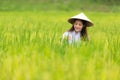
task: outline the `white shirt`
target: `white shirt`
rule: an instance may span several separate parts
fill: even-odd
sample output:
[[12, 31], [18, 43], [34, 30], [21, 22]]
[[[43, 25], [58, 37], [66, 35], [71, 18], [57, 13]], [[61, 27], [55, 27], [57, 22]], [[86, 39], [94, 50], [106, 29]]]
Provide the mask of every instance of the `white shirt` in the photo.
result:
[[64, 40], [64, 38], [67, 38], [70, 45], [71, 44], [73, 43], [76, 42], [74, 43], [78, 42], [76, 43], [80, 42], [80, 32], [77, 33], [74, 31], [70, 32], [65, 32], [63, 35], [62, 40]]

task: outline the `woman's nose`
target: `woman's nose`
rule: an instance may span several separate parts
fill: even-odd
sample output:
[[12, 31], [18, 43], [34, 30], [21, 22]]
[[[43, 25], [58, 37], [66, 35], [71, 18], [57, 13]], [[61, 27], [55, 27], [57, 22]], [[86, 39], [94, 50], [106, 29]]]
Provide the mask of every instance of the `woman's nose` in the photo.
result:
[[76, 25], [76, 27], [79, 27], [79, 25]]

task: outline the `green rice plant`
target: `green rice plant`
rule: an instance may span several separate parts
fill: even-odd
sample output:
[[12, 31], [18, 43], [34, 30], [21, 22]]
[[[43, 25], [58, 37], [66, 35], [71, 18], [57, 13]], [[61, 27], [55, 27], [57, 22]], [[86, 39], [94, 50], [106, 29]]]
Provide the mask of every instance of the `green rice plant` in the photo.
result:
[[119, 13], [89, 12], [85, 12], [92, 20], [94, 22], [94, 26], [90, 28], [88, 28], [88, 30], [90, 37], [90, 41], [88, 42], [82, 41], [80, 45], [69, 45], [64, 43], [64, 41], [61, 45], [61, 42], [62, 34], [72, 26], [67, 22], [67, 19], [75, 14], [80, 13], [76, 11], [74, 12], [69, 12], [59, 11], [48, 11], [44, 12], [40, 11], [42, 12], [0, 12], [0, 70], [0, 80], [120, 80], [120, 60], [119, 56], [120, 50], [119, 51], [120, 43], [120, 36], [119, 38], [120, 30], [119, 25], [120, 17]]

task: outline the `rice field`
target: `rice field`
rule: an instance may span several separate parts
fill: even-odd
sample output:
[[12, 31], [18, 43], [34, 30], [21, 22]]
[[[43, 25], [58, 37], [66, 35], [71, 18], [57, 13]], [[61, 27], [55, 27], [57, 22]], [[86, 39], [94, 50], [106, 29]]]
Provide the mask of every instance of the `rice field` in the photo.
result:
[[62, 45], [61, 42], [62, 34], [72, 26], [67, 21], [68, 18], [72, 16], [81, 13], [77, 11], [72, 12], [72, 11], [68, 12], [62, 11], [45, 11], [47, 12], [42, 11], [36, 12], [29, 12], [25, 11], [27, 12], [0, 12], [0, 80], [120, 80], [120, 25], [120, 13], [116, 13], [94, 12], [84, 12], [94, 23], [93, 27], [88, 28], [88, 30], [90, 37], [90, 42], [86, 42], [84, 41], [79, 45], [68, 45], [64, 43]]

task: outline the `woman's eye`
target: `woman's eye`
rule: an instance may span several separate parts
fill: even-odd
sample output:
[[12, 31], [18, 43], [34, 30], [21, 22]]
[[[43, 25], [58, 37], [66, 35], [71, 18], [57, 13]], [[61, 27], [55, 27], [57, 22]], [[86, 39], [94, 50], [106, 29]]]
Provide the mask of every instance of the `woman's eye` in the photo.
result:
[[75, 25], [78, 25], [76, 22]]
[[79, 24], [79, 26], [84, 26], [81, 24]]

